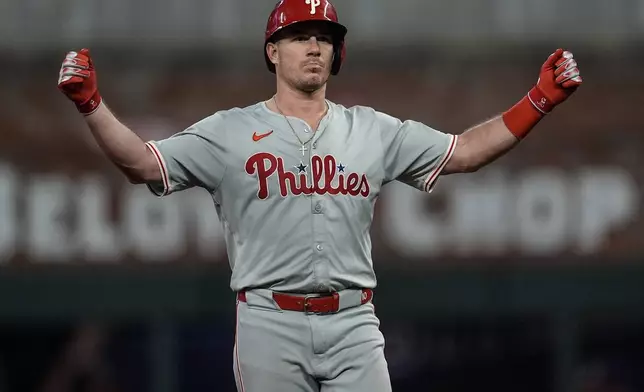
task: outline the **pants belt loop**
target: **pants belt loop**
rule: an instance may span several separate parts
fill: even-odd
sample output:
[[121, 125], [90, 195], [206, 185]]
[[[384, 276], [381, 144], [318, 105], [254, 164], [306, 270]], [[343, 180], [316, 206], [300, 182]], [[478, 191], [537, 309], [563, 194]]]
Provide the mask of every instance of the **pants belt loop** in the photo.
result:
[[373, 293], [371, 289], [347, 289], [339, 292], [339, 310], [357, 306], [364, 304], [371, 301], [373, 296]]

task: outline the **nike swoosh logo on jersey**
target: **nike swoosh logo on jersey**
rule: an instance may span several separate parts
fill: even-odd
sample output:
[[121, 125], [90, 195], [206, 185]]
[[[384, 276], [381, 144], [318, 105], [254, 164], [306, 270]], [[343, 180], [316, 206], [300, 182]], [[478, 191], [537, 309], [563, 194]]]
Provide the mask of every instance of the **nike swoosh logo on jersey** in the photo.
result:
[[252, 136], [253, 141], [257, 142], [258, 141], [272, 134], [273, 132], [273, 130], [270, 131], [266, 133], [260, 134], [258, 135], [255, 131]]

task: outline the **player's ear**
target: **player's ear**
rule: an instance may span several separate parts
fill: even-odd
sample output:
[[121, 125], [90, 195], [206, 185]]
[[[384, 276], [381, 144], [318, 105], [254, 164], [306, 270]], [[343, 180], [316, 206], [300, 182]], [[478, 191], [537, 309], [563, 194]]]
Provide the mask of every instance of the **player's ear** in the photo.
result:
[[266, 52], [269, 59], [273, 64], [277, 64], [278, 60], [278, 53], [277, 44], [273, 42], [268, 42], [266, 46]]

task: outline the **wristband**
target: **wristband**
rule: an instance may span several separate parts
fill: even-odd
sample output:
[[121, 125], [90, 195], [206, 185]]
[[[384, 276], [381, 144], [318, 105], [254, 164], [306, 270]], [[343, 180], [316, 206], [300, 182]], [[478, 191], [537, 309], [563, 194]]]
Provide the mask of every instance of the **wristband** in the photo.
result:
[[506, 126], [519, 140], [523, 139], [544, 116], [552, 110], [554, 106], [536, 86], [535, 86], [516, 104], [501, 115]]

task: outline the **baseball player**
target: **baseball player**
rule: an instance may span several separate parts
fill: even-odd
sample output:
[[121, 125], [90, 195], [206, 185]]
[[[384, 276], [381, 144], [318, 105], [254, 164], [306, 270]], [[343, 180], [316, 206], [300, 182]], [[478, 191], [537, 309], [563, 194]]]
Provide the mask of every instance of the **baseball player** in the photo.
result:
[[432, 192], [440, 175], [475, 171], [515, 147], [554, 107], [567, 99], [583, 81], [572, 53], [558, 48], [542, 65], [537, 82], [518, 103], [506, 111], [457, 135], [442, 132], [416, 121], [401, 120], [365, 106], [345, 107], [325, 98], [328, 78], [339, 73], [345, 56], [345, 27], [339, 23], [335, 7], [327, 0], [280, 0], [269, 17], [265, 34], [264, 55], [268, 69], [276, 75], [276, 95], [250, 106], [219, 111], [166, 139], [145, 142], [115, 118], [99, 93], [96, 72], [88, 49], [68, 53], [63, 61], [57, 86], [75, 105], [108, 158], [135, 184], [145, 184], [154, 195], [162, 196], [197, 186], [209, 192], [223, 226], [231, 271], [230, 287], [236, 296], [237, 313], [233, 368], [239, 392], [273, 391], [380, 392], [392, 390], [384, 353], [384, 340], [372, 302], [376, 281], [371, 256], [370, 227], [376, 200], [384, 184], [397, 180], [425, 192]]

